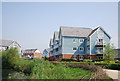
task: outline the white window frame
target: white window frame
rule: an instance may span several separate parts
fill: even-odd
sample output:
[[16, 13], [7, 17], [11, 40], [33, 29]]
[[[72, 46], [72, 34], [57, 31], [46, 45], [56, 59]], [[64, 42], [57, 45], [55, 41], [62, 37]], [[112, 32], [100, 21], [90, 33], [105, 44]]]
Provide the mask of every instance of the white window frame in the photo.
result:
[[75, 56], [72, 56], [73, 61], [74, 60], [77, 60], [77, 56], [73, 55]]
[[[77, 47], [73, 47], [72, 49], [73, 51], [77, 51]], [[76, 48], [76, 50], [73, 50], [73, 48]]]
[[[79, 38], [79, 42], [81, 43], [85, 42], [84, 41], [84, 39], [80, 39]], [[82, 42], [80, 41], [82, 40]]]
[[[80, 47], [79, 48], [80, 51], [84, 51], [84, 49], [84, 47]], [[80, 48], [82, 48], [83, 50], [80, 50]]]
[[[77, 43], [76, 39], [71, 40], [73, 41], [73, 43]], [[74, 41], [74, 40], [75, 40], [76, 41]]]
[[79, 60], [83, 60], [85, 58], [83, 56], [79, 56]]

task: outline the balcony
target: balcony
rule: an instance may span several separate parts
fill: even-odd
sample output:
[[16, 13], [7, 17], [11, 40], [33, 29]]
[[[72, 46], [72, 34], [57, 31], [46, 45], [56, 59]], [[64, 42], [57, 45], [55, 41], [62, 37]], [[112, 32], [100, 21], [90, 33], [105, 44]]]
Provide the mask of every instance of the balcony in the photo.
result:
[[97, 49], [96, 54], [103, 54], [102, 51], [103, 50], [98, 50]]
[[97, 42], [96, 45], [96, 47], [104, 47], [106, 45], [102, 42]]
[[103, 54], [103, 47], [98, 47], [96, 51], [96, 54]]
[[59, 47], [59, 44], [55, 44], [54, 46], [54, 50], [55, 49]]

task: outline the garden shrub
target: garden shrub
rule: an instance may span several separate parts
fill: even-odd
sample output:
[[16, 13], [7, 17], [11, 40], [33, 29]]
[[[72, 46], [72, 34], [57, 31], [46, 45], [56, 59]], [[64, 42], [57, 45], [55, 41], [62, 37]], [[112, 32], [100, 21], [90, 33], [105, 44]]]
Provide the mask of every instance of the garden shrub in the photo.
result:
[[84, 62], [92, 62], [93, 60], [88, 59], [84, 59]]
[[109, 69], [120, 70], [120, 64], [108, 64], [108, 67]]
[[98, 65], [105, 68], [109, 69], [120, 70], [120, 64], [118, 63], [116, 63], [112, 61], [110, 63], [102, 62], [98, 62], [94, 64], [97, 65]]
[[5, 68], [13, 68], [19, 60], [19, 56], [17, 48], [11, 48], [8, 50], [2, 51], [2, 67]]
[[75, 61], [72, 59], [63, 59], [60, 61]]

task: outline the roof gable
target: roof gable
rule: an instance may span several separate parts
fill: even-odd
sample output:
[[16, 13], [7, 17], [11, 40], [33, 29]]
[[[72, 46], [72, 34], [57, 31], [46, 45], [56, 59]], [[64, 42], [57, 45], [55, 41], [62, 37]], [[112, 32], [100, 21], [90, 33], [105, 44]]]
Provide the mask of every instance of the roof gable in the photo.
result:
[[59, 40], [59, 36], [58, 38], [59, 34], [59, 32], [54, 32], [54, 36], [53, 39], [55, 40]]
[[50, 39], [50, 45], [49, 43], [50, 46], [53, 45], [53, 39]]
[[11, 45], [14, 41], [12, 40], [0, 40], [0, 46], [6, 46], [6, 47]]
[[96, 28], [90, 33], [89, 37], [90, 36], [93, 34], [95, 33], [93, 32], [96, 32], [99, 28], [110, 38], [111, 38], [109, 34], [107, 34], [105, 30], [101, 27], [100, 26]]
[[10, 40], [0, 40], [0, 46], [4, 47], [8, 47], [9, 46], [13, 43], [15, 43], [20, 47], [21, 47], [16, 41]]

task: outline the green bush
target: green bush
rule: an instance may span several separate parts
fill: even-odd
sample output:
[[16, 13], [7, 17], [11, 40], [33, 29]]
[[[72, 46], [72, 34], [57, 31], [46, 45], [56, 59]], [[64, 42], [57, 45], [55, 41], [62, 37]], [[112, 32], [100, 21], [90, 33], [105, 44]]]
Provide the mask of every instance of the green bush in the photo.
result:
[[99, 63], [95, 63], [95, 65], [98, 65], [108, 69], [120, 70], [120, 64], [118, 63], [110, 62], [112, 63], [101, 62], [97, 62]]
[[120, 64], [108, 64], [108, 68], [111, 69], [120, 70]]
[[120, 61], [115, 61], [115, 63], [119, 63], [120, 65]]
[[72, 59], [63, 59], [60, 61], [75, 61]]
[[88, 59], [84, 59], [84, 62], [92, 62], [93, 60]]
[[13, 68], [19, 60], [19, 56], [17, 48], [11, 48], [8, 50], [2, 51], [2, 67], [5, 68]]

